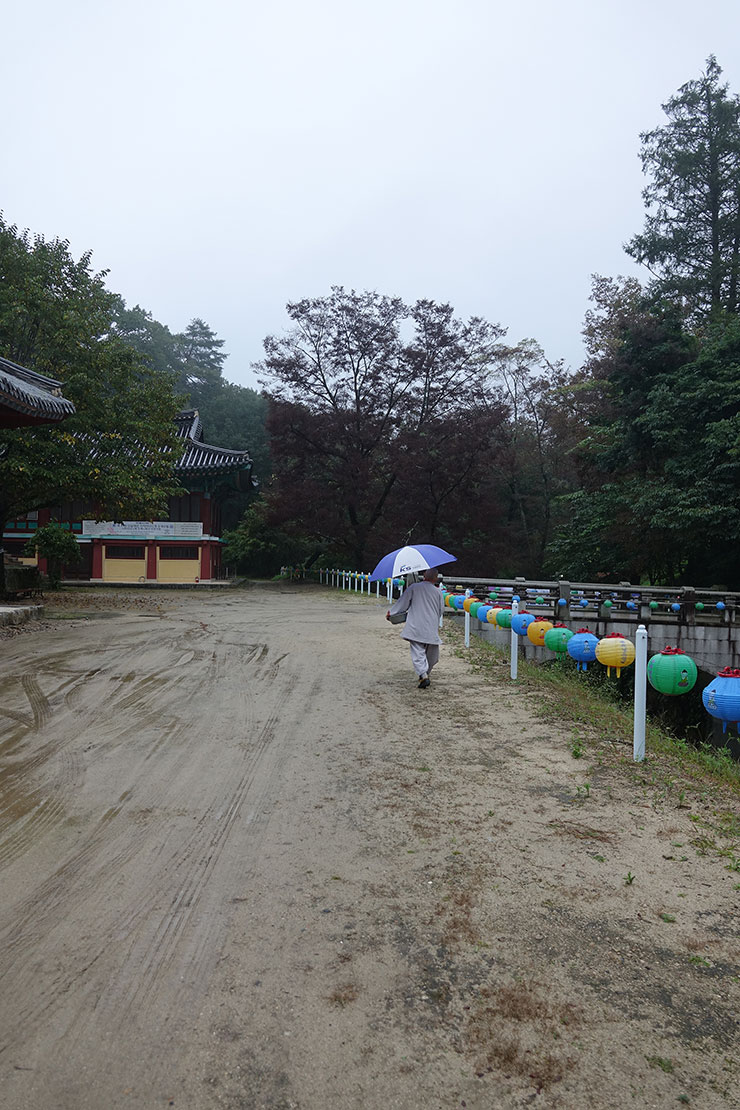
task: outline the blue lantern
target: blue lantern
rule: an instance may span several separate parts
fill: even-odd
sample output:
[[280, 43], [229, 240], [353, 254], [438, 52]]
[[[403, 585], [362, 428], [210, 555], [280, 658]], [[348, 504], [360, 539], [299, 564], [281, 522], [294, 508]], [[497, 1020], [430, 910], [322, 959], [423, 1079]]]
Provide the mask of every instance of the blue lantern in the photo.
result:
[[594, 661], [596, 657], [595, 651], [600, 639], [585, 628], [579, 630], [567, 643], [567, 652], [577, 663], [577, 669], [586, 671], [588, 662]]
[[567, 604], [567, 600], [564, 598], [559, 598], [557, 605], [560, 607], [565, 607]]
[[716, 609], [721, 612], [725, 610], [726, 606], [724, 602], [720, 601], [716, 603]]
[[637, 606], [635, 602], [630, 600], [631, 601], [627, 601], [626, 606], [627, 609], [632, 611], [636, 610]]
[[484, 624], [487, 623], [487, 615], [489, 611], [494, 607], [489, 604], [481, 604], [478, 609], [476, 615], [479, 621]]
[[522, 636], [526, 635], [528, 626], [536, 619], [534, 615], [525, 611], [523, 611], [513, 616], [511, 622], [511, 627], [516, 634]]
[[740, 733], [740, 669], [725, 667], [702, 692], [702, 700], [705, 708], [709, 714], [723, 722], [723, 732], [726, 732], [728, 722], [735, 724]]
[[465, 600], [466, 600], [464, 595], [455, 595], [452, 601], [452, 606], [457, 610], [463, 610]]
[[579, 603], [581, 607], [586, 608], [589, 604], [587, 599], [585, 598], [581, 598]]
[[678, 602], [673, 602], [670, 607], [672, 611], [677, 613], [680, 612], [681, 606]]

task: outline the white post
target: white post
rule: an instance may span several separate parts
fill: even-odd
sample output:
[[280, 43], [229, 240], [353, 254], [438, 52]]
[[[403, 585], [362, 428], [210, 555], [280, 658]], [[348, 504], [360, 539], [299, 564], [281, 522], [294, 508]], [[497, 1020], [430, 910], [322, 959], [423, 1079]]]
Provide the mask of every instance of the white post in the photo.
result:
[[379, 601], [380, 593], [380, 579], [376, 579], [376, 596]]
[[[465, 647], [469, 649], [470, 643], [470, 614], [467, 608], [464, 612], [464, 639]], [[465, 595], [466, 600], [471, 596], [471, 590], [466, 588]]]
[[354, 593], [358, 592], [358, 579], [359, 577], [358, 572], [354, 572]]
[[636, 634], [636, 645], [634, 694], [633, 761], [644, 761], [645, 755], [646, 707], [646, 692], [647, 680], [646, 675], [648, 634], [645, 625], [639, 625]]
[[[510, 629], [510, 648], [511, 652], [510, 663], [510, 676], [512, 680], [516, 680], [518, 673], [518, 637], [513, 627]], [[512, 598], [511, 608], [512, 618], [518, 614], [518, 601]]]
[[386, 588], [387, 602], [389, 606], [392, 604], [392, 590], [391, 579], [390, 577], [386, 579]]

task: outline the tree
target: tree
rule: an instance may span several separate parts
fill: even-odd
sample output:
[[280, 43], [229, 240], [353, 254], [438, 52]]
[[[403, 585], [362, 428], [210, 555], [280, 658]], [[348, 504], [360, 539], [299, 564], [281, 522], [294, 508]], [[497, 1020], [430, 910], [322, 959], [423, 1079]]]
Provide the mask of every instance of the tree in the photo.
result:
[[687, 82], [663, 107], [668, 123], [641, 135], [643, 171], [652, 178], [643, 193], [647, 211], [644, 230], [626, 245], [627, 253], [648, 267], [655, 277], [653, 293], [681, 300], [694, 320], [724, 310], [735, 314], [740, 306], [740, 99], [728, 94], [728, 85], [720, 83], [721, 68], [711, 55], [700, 79]]
[[268, 507], [264, 499], [259, 499], [248, 507], [243, 517], [234, 530], [224, 533], [225, 546], [223, 553], [224, 562], [228, 565], [235, 566], [239, 572], [260, 577], [271, 577], [278, 573], [282, 565], [302, 565], [315, 551], [309, 542], [281, 530], [270, 523]]
[[32, 557], [37, 554], [47, 559], [49, 584], [52, 590], [56, 590], [60, 587], [62, 566], [75, 566], [80, 560], [80, 553], [78, 541], [74, 535], [66, 529], [62, 528], [58, 522], [53, 521], [38, 530], [25, 544], [24, 555]]
[[178, 446], [173, 420], [178, 408], [171, 376], [154, 370], [114, 330], [119, 298], [104, 287], [104, 273], [93, 273], [89, 251], [75, 261], [66, 242], [20, 233], [0, 217], [0, 351], [12, 360], [63, 381], [66, 396], [76, 404], [77, 414], [57, 426], [19, 429], [0, 433], [0, 536], [6, 521], [29, 510], [67, 500], [83, 499], [95, 502], [102, 517], [119, 520], [129, 517], [154, 518], [166, 509], [167, 497], [180, 491], [173, 475]]
[[193, 407], [198, 408], [203, 392], [220, 385], [222, 381], [222, 369], [227, 355], [220, 350], [224, 345], [224, 340], [218, 338], [215, 332], [201, 318], [193, 318], [183, 334], [177, 336], [177, 354], [180, 366], [180, 376], [177, 387], [184, 393], [189, 394]]
[[[480, 319], [457, 320], [451, 307], [423, 299], [408, 307], [398, 298], [334, 287], [328, 296], [291, 303], [286, 307], [294, 328], [285, 338], [267, 337], [261, 370], [271, 405], [268, 420], [277, 483], [266, 494], [275, 525], [302, 530], [360, 567], [385, 544], [400, 545], [409, 529], [428, 535], [432, 527], [425, 502], [426, 492], [413, 480], [426, 468], [426, 484], [443, 428], [448, 445], [455, 432], [461, 443], [467, 428], [456, 418], [482, 407], [498, 405], [489, 379], [504, 330]], [[437, 481], [437, 517], [441, 503], [460, 491], [453, 483]], [[433, 469], [438, 478], [449, 468], [447, 459], [438, 454]], [[487, 438], [474, 446], [480, 455], [487, 447]]]

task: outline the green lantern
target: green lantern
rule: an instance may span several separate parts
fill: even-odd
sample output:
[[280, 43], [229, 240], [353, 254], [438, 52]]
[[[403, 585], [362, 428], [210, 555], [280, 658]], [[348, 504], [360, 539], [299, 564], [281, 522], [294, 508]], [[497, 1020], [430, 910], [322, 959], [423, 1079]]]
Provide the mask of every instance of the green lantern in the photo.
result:
[[507, 629], [511, 627], [512, 613], [511, 609], [500, 609], [496, 616], [496, 622], [498, 626]]
[[655, 611], [659, 608], [659, 604], [658, 602], [653, 600], [649, 602], [649, 607], [651, 611]]
[[482, 602], [477, 600], [470, 603], [469, 610], [471, 617], [476, 617]]
[[666, 695], [673, 696], [689, 692], [694, 686], [697, 680], [697, 668], [694, 661], [677, 648], [666, 647], [662, 652], [651, 657], [647, 665], [647, 676], [651, 686], [659, 692]]
[[564, 655], [567, 651], [567, 643], [574, 634], [572, 630], [564, 625], [558, 624], [547, 630], [544, 636], [544, 647], [554, 652], [559, 655]]
[[544, 602], [544, 598], [542, 595], [538, 595], [535, 599], [535, 603], [540, 605], [545, 603]]
[[695, 606], [695, 609], [700, 612], [704, 610], [705, 606], [703, 602], [697, 602]]
[[603, 602], [603, 607], [607, 609], [609, 609], [613, 606], [613, 602], [609, 599], [608, 599]]

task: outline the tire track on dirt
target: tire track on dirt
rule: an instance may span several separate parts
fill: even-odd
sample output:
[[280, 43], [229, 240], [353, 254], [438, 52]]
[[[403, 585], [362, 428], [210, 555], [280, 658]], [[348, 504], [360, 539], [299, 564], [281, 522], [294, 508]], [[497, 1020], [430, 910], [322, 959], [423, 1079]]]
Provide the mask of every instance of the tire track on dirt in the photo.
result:
[[[187, 841], [161, 845], [157, 860], [158, 874], [166, 877], [172, 896], [171, 906], [148, 949], [142, 982], [138, 983], [129, 1004], [140, 1012], [142, 1001], [151, 996], [162, 968], [170, 962], [206, 886], [274, 737], [276, 713], [272, 713], [244, 755], [249, 761], [233, 791], [212, 801]], [[22, 955], [53, 937], [55, 926], [69, 901], [83, 899], [98, 886], [105, 887], [110, 872], [121, 868], [138, 853], [145, 834], [138, 836], [127, 831], [114, 852], [111, 837], [112, 827], [119, 823], [132, 799], [129, 790], [121, 795], [117, 804], [104, 813], [84, 846], [17, 910], [14, 926], [3, 935], [6, 951], [12, 954], [16, 972], [13, 990], [23, 997], [31, 985], [21, 972]], [[84, 962], [55, 984], [53, 994], [59, 1005], [91, 966], [96, 965], [111, 939], [122, 940], [135, 933], [143, 918], [152, 913], [162, 893], [155, 882], [153, 889], [130, 908], [125, 921], [110, 911], [101, 915], [97, 932], [102, 941], [97, 953], [86, 950]], [[27, 1006], [15, 1017], [19, 1036], [41, 1015], [56, 1003], [46, 995], [39, 1004]], [[201, 965], [213, 957], [210, 931], [201, 929], [190, 959], [196, 966], [196, 980], [202, 973]], [[252, 711], [247, 703], [260, 693], [262, 685], [273, 678], [273, 672], [260, 666], [252, 696], [240, 705], [240, 720], [249, 724]], [[223, 668], [224, 673], [255, 658], [254, 646], [247, 646], [239, 659], [216, 659], [216, 673]], [[133, 975], [141, 975], [136, 937], [126, 960], [137, 964], [125, 977], [130, 986]], [[182, 759], [187, 759], [190, 749], [185, 745]], [[150, 687], [144, 686], [144, 696], [147, 701]], [[114, 1006], [119, 1021], [121, 1009]], [[206, 679], [214, 677], [213, 667]], [[136, 702], [127, 702], [129, 711]], [[267, 769], [267, 782], [272, 772]]]

